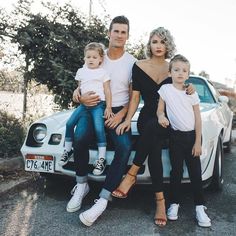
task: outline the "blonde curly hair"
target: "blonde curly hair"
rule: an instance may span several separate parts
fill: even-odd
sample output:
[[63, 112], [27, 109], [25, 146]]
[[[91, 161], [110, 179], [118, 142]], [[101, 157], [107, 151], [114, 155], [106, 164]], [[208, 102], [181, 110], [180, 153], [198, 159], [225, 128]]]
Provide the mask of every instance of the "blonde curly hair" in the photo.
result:
[[146, 52], [145, 50], [146, 57], [151, 58], [153, 54], [152, 55], [151, 48], [151, 40], [154, 35], [155, 35], [159, 37], [163, 40], [166, 47], [166, 53], [165, 58], [168, 59], [173, 57], [176, 51], [176, 46], [174, 42], [174, 38], [173, 37], [169, 31], [163, 27], [157, 27], [159, 28], [155, 29], [150, 33], [148, 42], [146, 46]]

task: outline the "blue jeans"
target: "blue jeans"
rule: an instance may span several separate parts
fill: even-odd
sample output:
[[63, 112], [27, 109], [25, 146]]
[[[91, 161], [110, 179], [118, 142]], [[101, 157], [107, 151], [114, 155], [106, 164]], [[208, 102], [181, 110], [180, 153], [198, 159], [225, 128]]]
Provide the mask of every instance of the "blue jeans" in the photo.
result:
[[[131, 131], [126, 132], [122, 135], [117, 135], [114, 129], [107, 129], [108, 137], [113, 141], [115, 149], [115, 153], [114, 158], [109, 168], [102, 191], [99, 196], [109, 200], [111, 199], [111, 192], [117, 188], [121, 181], [122, 177], [126, 170], [127, 164], [131, 151]], [[88, 177], [89, 149], [89, 144], [93, 141], [94, 137], [94, 132], [92, 124], [91, 116], [88, 114], [83, 114], [80, 118], [80, 120], [76, 128], [74, 136], [74, 157], [76, 169], [76, 181], [79, 183], [83, 183], [87, 182]], [[124, 107], [117, 107], [112, 109], [113, 113], [116, 113]]]
[[80, 119], [83, 114], [87, 113], [91, 115], [94, 128], [96, 136], [97, 144], [98, 147], [105, 147], [106, 145], [106, 137], [105, 133], [104, 120], [103, 115], [104, 117], [105, 102], [103, 101], [101, 102], [95, 106], [89, 107], [84, 106], [83, 104], [76, 108], [69, 119], [66, 124], [66, 130], [65, 141], [71, 142], [73, 141], [74, 133], [74, 129], [78, 122], [80, 122]]

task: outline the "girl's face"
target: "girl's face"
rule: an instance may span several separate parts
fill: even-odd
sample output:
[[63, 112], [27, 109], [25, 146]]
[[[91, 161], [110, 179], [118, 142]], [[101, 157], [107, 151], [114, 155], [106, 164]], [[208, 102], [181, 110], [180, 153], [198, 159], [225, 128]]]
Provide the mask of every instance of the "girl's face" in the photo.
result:
[[85, 54], [84, 60], [86, 65], [87, 65], [88, 68], [93, 69], [98, 68], [101, 64], [103, 60], [103, 56], [102, 58], [97, 50], [87, 50]]
[[172, 66], [171, 71], [170, 71], [173, 82], [173, 83], [180, 84], [184, 84], [184, 82], [188, 79], [189, 75], [189, 69], [190, 71], [189, 64], [181, 61], [175, 61]]
[[150, 45], [151, 51], [153, 56], [160, 57], [165, 57], [167, 50], [166, 51], [166, 46], [164, 42], [159, 36], [155, 35], [153, 35], [152, 39], [151, 37]]

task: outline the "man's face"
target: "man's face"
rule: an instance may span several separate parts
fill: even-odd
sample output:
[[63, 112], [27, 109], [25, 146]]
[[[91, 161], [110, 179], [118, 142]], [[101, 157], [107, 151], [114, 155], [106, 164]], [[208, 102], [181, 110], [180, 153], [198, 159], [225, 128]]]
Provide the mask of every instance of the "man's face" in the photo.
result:
[[114, 23], [110, 32], [109, 31], [110, 45], [112, 47], [119, 48], [123, 48], [129, 36], [128, 31], [128, 25], [124, 24], [120, 24], [116, 23], [115, 24]]

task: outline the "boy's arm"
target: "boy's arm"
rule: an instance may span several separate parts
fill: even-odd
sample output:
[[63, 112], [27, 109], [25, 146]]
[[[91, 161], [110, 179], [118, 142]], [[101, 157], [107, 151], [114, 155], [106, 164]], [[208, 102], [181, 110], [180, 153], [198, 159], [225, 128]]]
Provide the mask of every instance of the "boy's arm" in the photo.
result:
[[194, 104], [193, 108], [195, 119], [195, 143], [193, 148], [192, 153], [194, 156], [200, 156], [202, 152], [201, 147], [201, 141], [202, 125], [201, 116], [200, 111], [199, 104], [195, 105]]
[[169, 124], [169, 122], [165, 115], [165, 104], [164, 100], [160, 97], [159, 99], [157, 111], [156, 113], [158, 118], [158, 123], [165, 128], [167, 128], [167, 127]]

